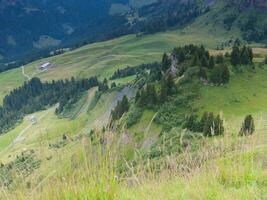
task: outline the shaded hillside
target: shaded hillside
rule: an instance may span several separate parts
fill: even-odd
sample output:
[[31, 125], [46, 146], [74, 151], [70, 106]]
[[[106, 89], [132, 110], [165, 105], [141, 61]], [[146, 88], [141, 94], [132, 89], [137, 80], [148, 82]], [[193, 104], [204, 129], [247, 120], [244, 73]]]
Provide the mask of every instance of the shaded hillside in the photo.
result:
[[[10, 62], [14, 60], [21, 60], [25, 63], [40, 57], [49, 56], [52, 50], [67, 47], [75, 47], [84, 44], [116, 37], [130, 33], [143, 32], [151, 33], [164, 30], [168, 27], [176, 25], [183, 25], [196, 17], [204, 11], [205, 4], [195, 3], [197, 0], [187, 1], [176, 0], [168, 1], [162, 1], [152, 0], [148, 1], [136, 0], [114, 0], [110, 1], [104, 0], [99, 1], [71, 0], [63, 1], [57, 0], [49, 3], [46, 1], [19, 0], [15, 1], [1, 1], [0, 6], [0, 26], [1, 30], [0, 37], [0, 62]], [[2, 71], [7, 69], [16, 67], [24, 63], [15, 64], [8, 66], [2, 66]], [[55, 53], [62, 53], [60, 51]]]

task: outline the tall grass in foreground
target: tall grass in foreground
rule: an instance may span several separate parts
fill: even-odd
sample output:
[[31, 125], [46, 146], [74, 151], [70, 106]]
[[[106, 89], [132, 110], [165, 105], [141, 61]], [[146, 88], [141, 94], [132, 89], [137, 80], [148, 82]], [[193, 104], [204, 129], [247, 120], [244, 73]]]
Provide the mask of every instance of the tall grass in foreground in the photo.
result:
[[[123, 144], [118, 144], [120, 140], [111, 133], [107, 133], [105, 137], [98, 138], [93, 141], [86, 137], [82, 139], [77, 147], [75, 152], [64, 167], [64, 170], [40, 182], [36, 186], [29, 189], [22, 187], [13, 194], [9, 191], [2, 190], [1, 193], [5, 191], [4, 199], [32, 199], [49, 200], [60, 199], [74, 200], [78, 199], [83, 200], [133, 200], [154, 199], [158, 200], [173, 199], [228, 199], [239, 200], [267, 199], [267, 177], [266, 166], [263, 166], [266, 158], [267, 148], [256, 150], [257, 140], [257, 135], [246, 138], [239, 138], [227, 133], [224, 137], [204, 139], [201, 142], [201, 148], [195, 153], [190, 152], [188, 148], [184, 149], [183, 153], [170, 155], [154, 160], [144, 159], [136, 150], [136, 158], [134, 163], [128, 162], [120, 155], [123, 148]], [[118, 173], [118, 160], [124, 160], [126, 170], [122, 173]], [[63, 166], [55, 166], [55, 168]]]

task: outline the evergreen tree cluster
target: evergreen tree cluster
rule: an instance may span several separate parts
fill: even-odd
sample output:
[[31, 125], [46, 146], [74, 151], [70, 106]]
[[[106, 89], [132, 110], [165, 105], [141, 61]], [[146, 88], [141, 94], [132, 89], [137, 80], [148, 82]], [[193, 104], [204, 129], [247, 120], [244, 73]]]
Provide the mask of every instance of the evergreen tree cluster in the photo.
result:
[[210, 56], [209, 52], [202, 46], [191, 45], [187, 45], [183, 47], [174, 48], [173, 53], [177, 59], [178, 65], [180, 65], [180, 69], [179, 74], [181, 75], [190, 67], [199, 67], [199, 75], [200, 79], [205, 81], [206, 82], [210, 82], [214, 84], [225, 84], [229, 82], [230, 78], [230, 73], [225, 61], [226, 60], [224, 56], [223, 55], [219, 55], [215, 57], [214, 56]]
[[111, 115], [112, 121], [114, 121], [120, 119], [124, 113], [128, 112], [128, 111], [130, 107], [128, 98], [125, 95], [122, 100], [117, 102], [117, 104], [115, 108], [111, 111]]
[[167, 97], [174, 93], [175, 89], [175, 84], [172, 75], [168, 73], [164, 76], [162, 78], [160, 82], [160, 87], [158, 92], [156, 89], [155, 83], [150, 83], [138, 91], [137, 91], [135, 99], [136, 104], [140, 107], [146, 107], [151, 108], [156, 105], [156, 104], [165, 102], [167, 99]]
[[225, 64], [222, 64], [222, 65], [214, 67], [214, 68], [211, 72], [210, 77], [210, 81], [215, 84], [225, 84], [229, 82], [230, 78], [230, 72], [228, 68]]
[[[99, 81], [98, 90], [100, 92], [104, 92], [108, 90], [109, 89], [108, 82], [106, 78], [105, 77], [102, 83], [100, 82]], [[114, 84], [113, 85], [114, 87]]]
[[42, 83], [39, 78], [32, 78], [29, 82], [25, 82], [22, 86], [10, 92], [10, 94], [5, 97], [3, 101], [3, 105], [0, 109], [0, 134], [6, 131], [16, 124], [24, 115], [33, 113], [44, 109], [48, 106], [51, 106], [59, 102], [59, 106], [56, 110], [56, 113], [59, 114], [64, 110], [64, 108], [76, 102], [81, 93], [93, 87], [98, 85], [98, 81], [96, 77], [92, 77], [88, 79], [77, 80], [74, 78], [63, 80]]
[[249, 65], [253, 63], [253, 53], [252, 48], [245, 46], [241, 47], [237, 45], [234, 45], [232, 50], [231, 57], [231, 63], [233, 66], [244, 65]]
[[155, 63], [143, 64], [137, 66], [131, 67], [129, 67], [129, 66], [123, 69], [119, 69], [116, 71], [114, 73], [110, 78], [110, 80], [114, 80], [119, 78], [123, 78], [126, 77], [143, 73], [144, 70], [149, 70], [156, 69], [160, 67], [160, 64], [157, 62], [153, 62]]
[[224, 134], [224, 130], [223, 121], [220, 116], [221, 115], [217, 115], [216, 118], [212, 112], [209, 112], [211, 113], [205, 112], [202, 117], [200, 121], [198, 121], [198, 116], [194, 114], [192, 114], [188, 117], [187, 118], [185, 123], [184, 124], [183, 128], [187, 128], [189, 130], [193, 132], [201, 132], [205, 135], [203, 136], [213, 136], [222, 135]]

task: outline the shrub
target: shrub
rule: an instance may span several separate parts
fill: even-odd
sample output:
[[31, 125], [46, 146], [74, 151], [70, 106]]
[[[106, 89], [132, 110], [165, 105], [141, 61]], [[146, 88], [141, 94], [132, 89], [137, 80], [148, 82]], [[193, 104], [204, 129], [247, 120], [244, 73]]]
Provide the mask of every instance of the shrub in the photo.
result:
[[137, 107], [133, 107], [130, 111], [127, 119], [127, 126], [128, 128], [137, 123], [140, 119], [143, 113], [143, 110], [141, 108]]
[[252, 135], [254, 133], [255, 129], [254, 120], [252, 116], [253, 115], [247, 115], [244, 120], [244, 122], [243, 122], [240, 130], [239, 135], [242, 136]]

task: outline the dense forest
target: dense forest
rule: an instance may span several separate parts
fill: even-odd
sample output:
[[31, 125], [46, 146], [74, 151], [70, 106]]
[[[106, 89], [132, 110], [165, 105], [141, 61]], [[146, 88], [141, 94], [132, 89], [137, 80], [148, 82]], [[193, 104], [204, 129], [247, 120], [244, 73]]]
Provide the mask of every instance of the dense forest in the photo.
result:
[[2, 107], [0, 107], [0, 133], [4, 133], [15, 125], [24, 115], [29, 114], [45, 109], [49, 106], [55, 105], [56, 103], [60, 103], [56, 110], [56, 114], [62, 113], [64, 109], [77, 101], [81, 94], [83, 92], [93, 87], [98, 85], [99, 83], [96, 77], [92, 77], [87, 79], [78, 80], [72, 77], [71, 80], [61, 80], [49, 82], [42, 83], [39, 78], [34, 78], [29, 81], [24, 83], [24, 85], [14, 90], [8, 95], [4, 98]]

